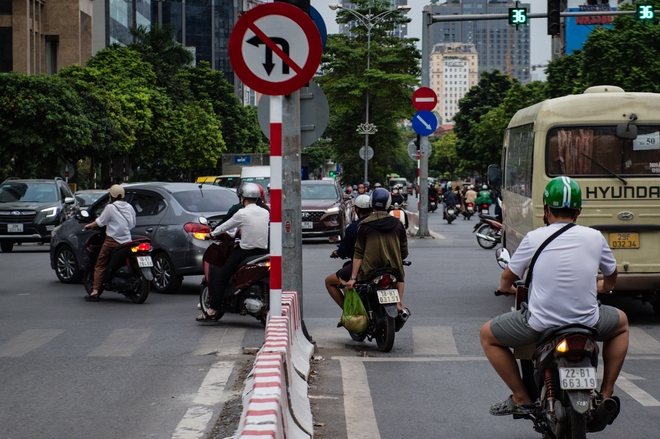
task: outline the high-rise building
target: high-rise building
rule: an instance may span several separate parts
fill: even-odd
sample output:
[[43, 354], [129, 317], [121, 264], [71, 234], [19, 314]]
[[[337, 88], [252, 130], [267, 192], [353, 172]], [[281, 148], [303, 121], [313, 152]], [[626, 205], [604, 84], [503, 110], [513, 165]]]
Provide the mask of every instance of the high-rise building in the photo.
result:
[[112, 44], [118, 43], [124, 45], [130, 44], [134, 39], [130, 33], [130, 29], [135, 26], [143, 25], [148, 27], [151, 23], [151, 14], [152, 0], [96, 0], [94, 3], [94, 53]]
[[[478, 69], [479, 73], [496, 69], [517, 79], [524, 84], [530, 82], [530, 34], [529, 25], [524, 25], [517, 28], [509, 25], [507, 19], [499, 20], [457, 21], [433, 23], [431, 33], [431, 47], [440, 43], [459, 43], [474, 44], [478, 55]], [[431, 5], [431, 15], [508, 14], [508, 8], [514, 7], [514, 3], [506, 0], [462, 0], [438, 5]], [[531, 8], [529, 4], [520, 3], [519, 7]]]
[[474, 44], [455, 43], [435, 44], [430, 56], [430, 86], [435, 92], [439, 99], [434, 111], [441, 116], [441, 123], [452, 123], [454, 115], [459, 111], [458, 102], [469, 90], [473, 86], [477, 85], [479, 80], [478, 67], [478, 56]]
[[62, 68], [72, 64], [84, 64], [92, 55], [92, 0], [0, 0], [0, 73], [15, 71], [28, 74], [39, 73], [55, 74]]

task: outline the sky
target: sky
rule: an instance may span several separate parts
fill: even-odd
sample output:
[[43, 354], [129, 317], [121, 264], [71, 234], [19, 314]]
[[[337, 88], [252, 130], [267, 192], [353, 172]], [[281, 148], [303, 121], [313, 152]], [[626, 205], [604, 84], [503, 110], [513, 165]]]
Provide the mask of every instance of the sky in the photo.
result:
[[[531, 28], [531, 46], [530, 61], [532, 65], [545, 65], [551, 58], [551, 37], [546, 34], [547, 22], [545, 18], [542, 19], [530, 19], [529, 21]], [[408, 37], [419, 39], [417, 48], [421, 50], [422, 22], [422, 11], [424, 6], [431, 3], [427, 0], [408, 0], [408, 4], [412, 8], [406, 15], [413, 20], [408, 25]], [[335, 20], [337, 12], [330, 9], [328, 5], [332, 3], [341, 3], [341, 0], [311, 0], [311, 5], [318, 10], [325, 22], [329, 34], [338, 33], [338, 26]], [[531, 9], [528, 13], [541, 13], [546, 12], [547, 6], [547, 0], [527, 0], [520, 3], [529, 3]], [[444, 0], [440, 0], [438, 4], [444, 3]]]

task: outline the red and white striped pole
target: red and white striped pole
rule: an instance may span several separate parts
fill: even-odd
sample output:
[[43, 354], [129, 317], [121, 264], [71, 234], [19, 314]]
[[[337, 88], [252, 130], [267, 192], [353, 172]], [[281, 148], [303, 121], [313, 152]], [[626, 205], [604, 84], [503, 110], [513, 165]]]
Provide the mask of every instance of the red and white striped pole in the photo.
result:
[[420, 188], [421, 182], [421, 177], [420, 173], [421, 165], [421, 151], [420, 146], [418, 146], [417, 153], [417, 183], [418, 191], [417, 195], [418, 199], [418, 212], [422, 211], [421, 210], [421, 186]]
[[282, 310], [282, 194], [282, 96], [271, 96], [270, 101], [270, 164], [271, 170], [270, 193], [270, 261], [271, 265], [270, 272], [270, 296], [269, 303], [271, 316], [282, 316]]

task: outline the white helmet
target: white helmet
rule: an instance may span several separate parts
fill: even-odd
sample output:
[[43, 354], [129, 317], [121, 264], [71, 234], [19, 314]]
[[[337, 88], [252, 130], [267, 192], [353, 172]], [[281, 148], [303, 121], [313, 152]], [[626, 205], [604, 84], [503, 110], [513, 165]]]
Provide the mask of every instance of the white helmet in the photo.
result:
[[370, 208], [370, 196], [365, 194], [361, 195], [359, 195], [355, 200], [355, 207], [362, 209], [366, 209]]
[[122, 199], [125, 197], [125, 191], [124, 189], [121, 185], [115, 184], [108, 189], [111, 197], [117, 199], [120, 195]]
[[487, 190], [488, 188], [486, 184], [483, 184], [482, 186], [482, 190]]
[[474, 185], [469, 185], [469, 188], [467, 188], [473, 190], [475, 188]]
[[254, 183], [247, 182], [242, 184], [238, 191], [239, 195], [245, 198], [252, 199], [257, 199], [261, 197], [261, 192], [258, 185]]

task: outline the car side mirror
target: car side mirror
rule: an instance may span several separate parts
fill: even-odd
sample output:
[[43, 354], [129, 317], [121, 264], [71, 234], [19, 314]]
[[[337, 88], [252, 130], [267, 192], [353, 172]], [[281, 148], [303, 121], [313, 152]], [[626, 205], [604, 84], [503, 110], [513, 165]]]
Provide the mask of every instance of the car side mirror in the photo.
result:
[[617, 125], [616, 133], [617, 137], [623, 140], [636, 140], [638, 132], [637, 126], [630, 123], [623, 123]]
[[68, 205], [76, 203], [75, 202], [75, 198], [73, 197], [65, 197], [64, 202], [64, 203]]
[[504, 269], [508, 266], [510, 259], [510, 254], [507, 249], [503, 248], [498, 248], [496, 251], [496, 259], [499, 266], [503, 269]]

